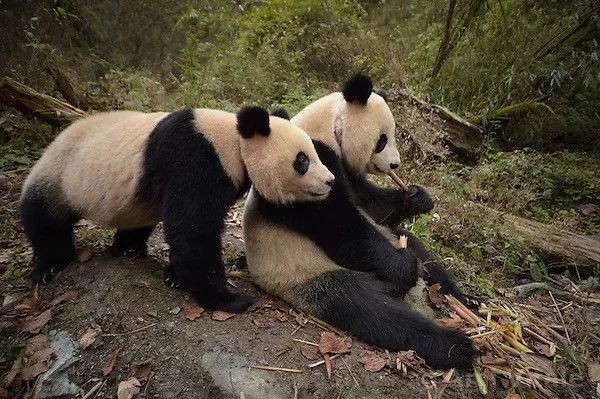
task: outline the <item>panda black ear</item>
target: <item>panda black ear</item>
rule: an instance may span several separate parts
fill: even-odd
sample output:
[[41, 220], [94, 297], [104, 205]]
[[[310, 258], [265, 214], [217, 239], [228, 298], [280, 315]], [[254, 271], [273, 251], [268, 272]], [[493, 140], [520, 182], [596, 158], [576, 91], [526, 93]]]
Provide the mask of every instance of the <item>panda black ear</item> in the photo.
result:
[[255, 133], [267, 136], [270, 134], [269, 115], [265, 109], [255, 106], [248, 106], [250, 107], [245, 107], [240, 110], [237, 115], [237, 128], [241, 136], [246, 139], [253, 137]]
[[373, 85], [371, 80], [368, 76], [361, 74], [357, 74], [345, 82], [342, 92], [345, 100], [350, 103], [357, 102], [363, 105], [366, 105], [369, 97], [373, 90]]
[[385, 90], [381, 89], [377, 90], [374, 92], [379, 95], [383, 98], [385, 102], [388, 102], [388, 94]]
[[271, 113], [272, 116], [274, 116], [282, 118], [288, 120], [290, 120], [290, 116], [286, 109], [285, 109], [282, 107], [276, 107]]

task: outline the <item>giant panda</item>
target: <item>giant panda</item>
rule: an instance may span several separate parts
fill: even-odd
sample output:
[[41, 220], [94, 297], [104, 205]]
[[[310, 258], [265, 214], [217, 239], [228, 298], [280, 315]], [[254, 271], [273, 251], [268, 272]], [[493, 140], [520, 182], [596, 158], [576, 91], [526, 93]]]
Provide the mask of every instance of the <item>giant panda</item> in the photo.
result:
[[[421, 242], [409, 231], [399, 224], [407, 218], [431, 211], [434, 206], [432, 199], [422, 187], [411, 185], [409, 194], [402, 189], [381, 187], [367, 181], [366, 174], [384, 174], [397, 168], [401, 162], [395, 139], [395, 121], [387, 103], [387, 95], [382, 91], [374, 93], [371, 79], [366, 76], [359, 74], [345, 82], [342, 92], [332, 93], [308, 105], [292, 118], [291, 122], [305, 130], [313, 139], [322, 143], [334, 151], [341, 159], [354, 201], [377, 224], [387, 227], [388, 232], [393, 234], [393, 242], [401, 235], [407, 236], [409, 249], [423, 264], [425, 273], [423, 277], [428, 285], [440, 284], [440, 294], [451, 294], [463, 302], [469, 304], [449, 273], [425, 248]], [[280, 107], [272, 113], [286, 119], [290, 119], [288, 113]]]
[[[439, 326], [432, 321], [406, 307], [401, 298], [416, 282], [418, 275], [417, 260], [411, 250], [401, 249], [394, 245], [398, 241], [391, 231], [375, 222], [360, 205], [355, 180], [368, 172], [385, 173], [399, 164], [399, 156], [394, 144], [394, 120], [383, 98], [373, 93], [370, 79], [360, 75], [348, 81], [342, 93], [334, 93], [312, 104], [292, 120], [310, 134], [321, 160], [336, 177], [329, 198], [319, 202], [307, 202], [299, 198], [287, 204], [273, 202], [253, 188], [246, 201], [243, 220], [243, 232], [249, 271], [258, 285], [304, 311], [314, 315], [368, 343], [392, 350], [413, 350], [433, 368], [470, 367], [475, 353], [474, 346], [468, 337], [460, 331]], [[383, 134], [388, 143], [380, 144]]]
[[334, 177], [320, 160], [308, 135], [287, 120], [269, 116], [266, 110], [256, 107], [245, 107], [237, 114], [208, 109], [186, 109], [171, 113], [149, 113], [122, 111], [95, 114], [80, 120], [68, 127], [52, 142], [32, 169], [23, 186], [20, 205], [23, 228], [34, 250], [32, 279], [36, 283], [45, 282], [52, 274], [73, 260], [75, 251], [72, 234], [73, 224], [83, 217], [99, 224], [117, 229], [111, 250], [112, 254], [144, 256], [147, 252], [146, 243], [156, 224], [164, 220], [165, 238], [171, 249], [167, 276], [173, 285], [189, 291], [204, 307], [240, 313], [252, 303], [253, 298], [246, 294], [228, 292], [221, 254], [221, 235], [226, 211], [249, 188], [251, 180], [256, 190], [271, 201], [284, 202], [292, 200], [317, 201], [324, 199], [330, 191]]

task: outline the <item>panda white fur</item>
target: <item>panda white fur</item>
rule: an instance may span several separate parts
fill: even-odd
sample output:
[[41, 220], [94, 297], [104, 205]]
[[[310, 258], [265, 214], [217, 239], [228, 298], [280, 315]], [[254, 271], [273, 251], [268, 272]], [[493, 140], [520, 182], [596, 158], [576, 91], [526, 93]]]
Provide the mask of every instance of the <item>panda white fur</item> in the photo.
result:
[[33, 282], [44, 282], [53, 271], [64, 267], [73, 259], [75, 250], [72, 235], [73, 224], [82, 217], [117, 230], [111, 252], [116, 255], [143, 256], [147, 254], [146, 242], [156, 224], [163, 219], [166, 240], [172, 250], [167, 275], [173, 284], [189, 291], [206, 307], [238, 312], [245, 310], [253, 301], [247, 294], [228, 292], [221, 254], [221, 234], [227, 209], [249, 188], [251, 180], [258, 191], [275, 204], [299, 198], [308, 201], [318, 201], [327, 197], [334, 177], [321, 162], [310, 139], [306, 133], [286, 120], [269, 116], [265, 109], [248, 107], [235, 114], [209, 109], [187, 109], [171, 113], [148, 113], [121, 111], [96, 114], [76, 122], [66, 129], [50, 144], [25, 181], [20, 203], [23, 226], [34, 250]]
[[[469, 338], [460, 331], [441, 327], [405, 306], [400, 298], [415, 284], [418, 275], [417, 262], [411, 251], [398, 249], [391, 242], [398, 242], [392, 232], [372, 220], [360, 205], [355, 180], [368, 172], [386, 172], [399, 165], [399, 156], [394, 144], [394, 120], [384, 99], [373, 92], [370, 79], [359, 75], [348, 81], [342, 93], [331, 94], [310, 105], [293, 118], [312, 137], [321, 160], [336, 177], [329, 199], [318, 203], [309, 203], [300, 199], [285, 206], [273, 203], [252, 188], [245, 207], [243, 225], [248, 267], [256, 283], [264, 289], [281, 297], [299, 308], [320, 318], [366, 342], [392, 350], [414, 350], [434, 368], [467, 367], [471, 365], [475, 350]], [[386, 135], [387, 142], [381, 149], [380, 137]]]

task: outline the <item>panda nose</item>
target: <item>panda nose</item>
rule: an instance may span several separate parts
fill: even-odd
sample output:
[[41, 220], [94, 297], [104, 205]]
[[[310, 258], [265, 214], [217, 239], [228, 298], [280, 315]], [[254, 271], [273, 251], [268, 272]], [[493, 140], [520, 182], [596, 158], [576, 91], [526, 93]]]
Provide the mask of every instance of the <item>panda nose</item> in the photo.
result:
[[398, 168], [399, 164], [395, 163], [391, 163], [390, 166], [391, 169], [395, 169]]
[[325, 182], [328, 186], [332, 187], [334, 183], [335, 179], [330, 179], [332, 180], [329, 180]]

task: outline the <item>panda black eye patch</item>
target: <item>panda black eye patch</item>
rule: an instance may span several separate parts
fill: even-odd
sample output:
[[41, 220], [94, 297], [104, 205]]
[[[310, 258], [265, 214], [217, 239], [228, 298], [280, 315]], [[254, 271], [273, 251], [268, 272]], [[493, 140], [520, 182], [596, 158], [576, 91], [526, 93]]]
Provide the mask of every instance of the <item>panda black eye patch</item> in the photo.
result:
[[301, 175], [304, 175], [308, 170], [309, 169], [310, 161], [308, 157], [305, 153], [301, 151], [297, 155], [295, 160], [293, 164], [294, 169]]
[[383, 134], [381, 134], [381, 136], [379, 138], [375, 148], [375, 153], [379, 153], [382, 152], [386, 145], [388, 140], [387, 135]]

